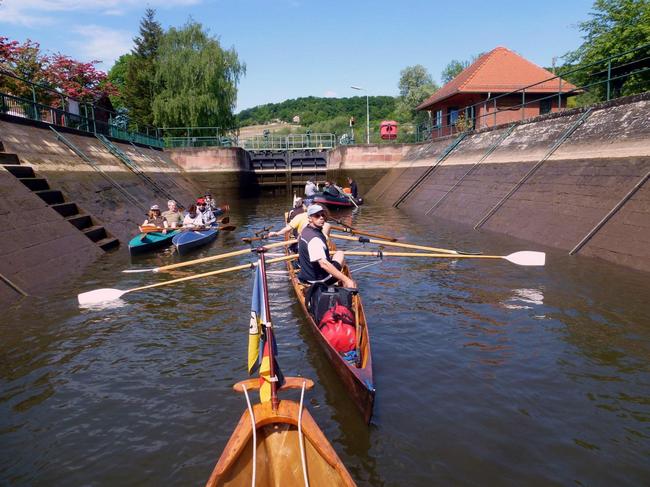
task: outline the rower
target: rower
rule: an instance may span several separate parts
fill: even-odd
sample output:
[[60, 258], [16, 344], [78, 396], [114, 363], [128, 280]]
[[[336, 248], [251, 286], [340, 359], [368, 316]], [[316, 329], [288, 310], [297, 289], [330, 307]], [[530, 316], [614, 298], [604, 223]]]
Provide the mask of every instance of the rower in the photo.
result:
[[216, 218], [212, 209], [207, 206], [207, 201], [203, 198], [197, 198], [197, 210], [201, 217], [203, 221], [203, 225], [207, 226], [211, 226], [212, 224], [216, 222]]
[[[272, 231], [268, 233], [268, 237], [284, 236], [288, 232], [292, 231], [294, 237], [298, 238], [308, 224], [309, 222], [307, 212], [305, 211], [299, 213], [294, 217], [281, 229], [277, 231]], [[326, 222], [322, 228], [322, 233], [328, 238], [331, 227], [331, 225]], [[289, 247], [292, 252], [297, 253], [298, 249], [297, 243]]]
[[161, 228], [164, 226], [165, 220], [161, 215], [160, 209], [158, 205], [152, 205], [149, 210], [147, 218], [143, 221], [143, 226], [153, 226]]
[[347, 178], [348, 184], [350, 188], [352, 197], [356, 199], [358, 198], [358, 187], [356, 181], [353, 180], [352, 177], [348, 176]]
[[182, 226], [183, 221], [183, 217], [182, 213], [178, 210], [178, 206], [176, 200], [169, 200], [167, 203], [168, 211], [163, 212], [162, 216], [165, 220], [165, 227], [170, 226], [168, 227], [174, 228]]
[[291, 221], [293, 218], [299, 214], [303, 213], [307, 210], [306, 209], [303, 203], [303, 199], [301, 198], [296, 198], [294, 202], [294, 206], [293, 207], [288, 214], [287, 219], [287, 223]]
[[312, 204], [313, 203], [313, 199], [318, 189], [317, 185], [310, 179], [306, 182], [305, 189], [305, 204], [308, 206]]
[[327, 214], [322, 206], [315, 204], [309, 207], [307, 211], [308, 223], [301, 232], [298, 247], [300, 270], [298, 277], [302, 282], [311, 284], [318, 283], [323, 283], [327, 285], [332, 285], [339, 281], [346, 288], [356, 288], [355, 282], [341, 271], [344, 263], [344, 255], [342, 251], [338, 251], [330, 258], [326, 237], [323, 233], [323, 228], [326, 223]]
[[183, 227], [188, 229], [192, 229], [203, 228], [204, 224], [202, 215], [197, 211], [197, 206], [193, 204], [188, 208], [188, 213], [185, 217], [183, 221]]

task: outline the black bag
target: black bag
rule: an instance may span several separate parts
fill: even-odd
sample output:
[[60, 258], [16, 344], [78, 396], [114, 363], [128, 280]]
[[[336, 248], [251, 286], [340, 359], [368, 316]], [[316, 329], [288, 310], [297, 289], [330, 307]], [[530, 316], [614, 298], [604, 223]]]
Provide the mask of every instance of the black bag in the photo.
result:
[[308, 309], [318, 324], [327, 311], [332, 308], [338, 303], [350, 309], [352, 308], [352, 298], [353, 292], [345, 288], [333, 286], [329, 287], [322, 283], [315, 283], [307, 290], [306, 297], [306, 301]]

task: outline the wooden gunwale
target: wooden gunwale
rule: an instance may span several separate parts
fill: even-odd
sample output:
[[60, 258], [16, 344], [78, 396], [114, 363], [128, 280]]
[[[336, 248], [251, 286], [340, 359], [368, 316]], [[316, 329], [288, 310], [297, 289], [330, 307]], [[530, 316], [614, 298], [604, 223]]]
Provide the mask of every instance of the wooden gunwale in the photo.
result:
[[[247, 409], [242, 415], [235, 429], [222, 453], [207, 482], [205, 487], [215, 487], [223, 484], [222, 480], [252, 440], [252, 426], [249, 412]], [[320, 457], [332, 467], [338, 474], [340, 478], [340, 484], [347, 486], [355, 486], [356, 484], [333, 448], [307, 409], [303, 407], [302, 418], [302, 430], [306, 440], [312, 445]], [[252, 407], [255, 420], [255, 427], [257, 431], [267, 425], [280, 423], [297, 427], [300, 407], [298, 403], [288, 400], [280, 400], [277, 411], [273, 411], [271, 402], [254, 404]], [[273, 458], [274, 461], [288, 461], [280, 453], [277, 458]], [[258, 444], [265, 439], [258, 437]], [[292, 459], [299, 463], [300, 459]]]
[[[373, 378], [372, 361], [369, 333], [361, 298], [358, 294], [359, 318], [359, 328], [361, 332], [360, 348], [361, 362], [360, 367], [349, 363], [334, 349], [320, 331], [312, 316], [308, 311], [305, 301], [305, 291], [307, 287], [300, 282], [297, 276], [297, 271], [292, 264], [292, 261], [287, 261], [287, 267], [291, 282], [306, 319], [319, 344], [357, 407], [361, 413], [366, 423], [370, 422], [374, 405], [375, 391]], [[342, 271], [345, 275], [350, 275], [349, 267], [345, 265]], [[330, 251], [336, 250], [334, 242], [329, 241]], [[288, 245], [285, 250], [289, 256], [290, 250]]]

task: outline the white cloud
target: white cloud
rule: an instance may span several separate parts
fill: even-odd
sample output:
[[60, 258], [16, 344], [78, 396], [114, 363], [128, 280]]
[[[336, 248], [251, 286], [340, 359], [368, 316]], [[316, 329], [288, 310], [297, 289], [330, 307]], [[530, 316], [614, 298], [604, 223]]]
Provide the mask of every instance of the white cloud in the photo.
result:
[[[97, 12], [109, 15], [123, 15], [132, 9], [142, 10], [144, 1], [140, 0], [5, 0], [0, 7], [0, 23], [6, 23], [31, 27], [35, 26], [51, 24], [55, 22], [54, 16], [58, 13], [78, 11]], [[164, 8], [201, 4], [203, 0], [147, 0], [146, 6]]]
[[71, 40], [70, 44], [84, 61], [98, 60], [103, 61], [99, 68], [107, 72], [111, 68], [117, 58], [122, 55], [129, 52], [132, 46], [132, 42], [133, 34], [127, 31], [115, 30], [95, 25], [89, 25], [76, 28], [72, 31], [82, 38], [77, 42]]
[[324, 94], [324, 97], [328, 98], [332, 98], [337, 97], [337, 93], [331, 90], [326, 90]]

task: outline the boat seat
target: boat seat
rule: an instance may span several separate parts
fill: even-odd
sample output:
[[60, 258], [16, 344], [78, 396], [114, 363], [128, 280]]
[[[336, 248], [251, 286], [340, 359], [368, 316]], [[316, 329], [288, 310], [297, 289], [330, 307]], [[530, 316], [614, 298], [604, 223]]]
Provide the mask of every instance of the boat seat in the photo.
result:
[[[314, 386], [313, 380], [307, 378], [297, 377], [285, 377], [285, 383], [280, 390], [295, 389], [302, 389], [303, 383], [306, 383], [305, 388], [310, 391]], [[253, 378], [235, 383], [232, 388], [237, 392], [244, 393], [243, 385], [248, 390], [258, 390], [261, 386], [261, 382], [259, 378]]]

